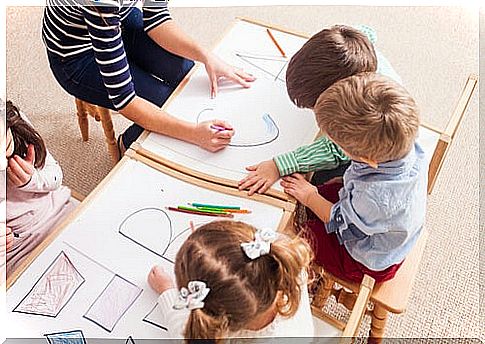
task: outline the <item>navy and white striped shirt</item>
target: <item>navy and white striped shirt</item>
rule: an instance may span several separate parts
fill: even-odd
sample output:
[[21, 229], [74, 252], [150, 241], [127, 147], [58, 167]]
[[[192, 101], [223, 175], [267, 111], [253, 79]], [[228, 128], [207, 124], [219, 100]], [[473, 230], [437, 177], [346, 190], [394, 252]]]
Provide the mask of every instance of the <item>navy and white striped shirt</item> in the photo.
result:
[[[130, 1], [128, 5], [121, 4], [121, 0], [47, 0], [47, 5], [44, 11], [42, 35], [46, 47], [49, 52], [65, 58], [72, 57], [93, 50], [102, 77], [110, 99], [117, 110], [121, 109], [129, 103], [135, 96], [135, 91], [121, 35], [121, 24], [134, 7], [136, 1]], [[143, 6], [143, 16], [144, 30], [147, 32], [164, 22], [171, 19], [167, 6], [167, 1], [145, 0]]]

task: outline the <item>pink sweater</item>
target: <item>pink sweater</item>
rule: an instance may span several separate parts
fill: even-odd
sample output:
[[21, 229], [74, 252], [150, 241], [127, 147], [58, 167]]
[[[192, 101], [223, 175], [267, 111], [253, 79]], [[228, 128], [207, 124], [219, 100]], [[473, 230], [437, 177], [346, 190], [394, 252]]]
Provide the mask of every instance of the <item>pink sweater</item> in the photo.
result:
[[43, 169], [36, 169], [30, 182], [26, 185], [19, 188], [7, 182], [6, 219], [6, 225], [11, 228], [17, 237], [14, 237], [14, 243], [12, 249], [7, 252], [7, 275], [11, 274], [20, 264], [23, 260], [51, 231], [62, 219], [66, 215], [75, 208], [74, 204], [70, 201], [70, 189], [62, 185], [63, 174], [61, 168], [48, 151]]

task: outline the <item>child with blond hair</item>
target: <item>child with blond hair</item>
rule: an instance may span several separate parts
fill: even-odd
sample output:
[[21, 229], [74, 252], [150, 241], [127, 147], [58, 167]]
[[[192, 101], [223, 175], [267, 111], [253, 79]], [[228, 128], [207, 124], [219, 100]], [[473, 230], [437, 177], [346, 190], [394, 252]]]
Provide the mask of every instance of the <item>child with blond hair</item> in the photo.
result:
[[211, 339], [216, 340], [227, 337], [313, 337], [314, 332], [307, 288], [307, 270], [311, 257], [311, 251], [307, 243], [299, 237], [292, 238], [269, 229], [257, 229], [243, 222], [227, 221], [217, 221], [202, 226], [194, 231], [182, 246], [176, 257], [175, 264], [176, 288], [169, 276], [158, 265], [153, 268], [148, 277], [149, 283], [155, 291], [161, 294], [158, 300], [160, 313], [164, 319], [170, 337], [190, 339]]
[[321, 94], [315, 105], [314, 110], [319, 127], [330, 140], [340, 147], [352, 161], [343, 178], [343, 184], [328, 183], [318, 187], [312, 186], [300, 173], [284, 177], [281, 183], [285, 191], [309, 209], [309, 219], [307, 225], [315, 243], [316, 262], [323, 266], [325, 270], [342, 279], [360, 282], [364, 274], [368, 274], [378, 282], [393, 278], [400, 266], [415, 244], [423, 228], [426, 206], [427, 164], [423, 150], [416, 141], [419, 125], [418, 109], [414, 100], [404, 88], [389, 78], [373, 73], [362, 73], [338, 81]]

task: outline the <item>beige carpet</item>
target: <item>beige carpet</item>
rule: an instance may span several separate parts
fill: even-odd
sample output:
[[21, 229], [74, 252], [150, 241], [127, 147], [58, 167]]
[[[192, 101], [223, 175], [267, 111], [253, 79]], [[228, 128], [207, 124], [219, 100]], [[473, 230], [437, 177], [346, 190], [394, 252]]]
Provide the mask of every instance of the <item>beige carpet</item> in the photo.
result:
[[[469, 73], [478, 73], [478, 15], [466, 9], [450, 7], [384, 7], [358, 6], [292, 7], [282, 6], [277, 7], [200, 8], [173, 9], [172, 13], [182, 27], [206, 46], [214, 44], [230, 21], [237, 15], [248, 16], [304, 32], [313, 33], [325, 26], [339, 23], [371, 25], [378, 33], [377, 46], [392, 62], [407, 87], [420, 104], [423, 120], [443, 129]], [[462, 123], [428, 204], [427, 228], [430, 234], [425, 253], [406, 314], [390, 317], [386, 332], [388, 337], [427, 338], [485, 338], [480, 322], [479, 297], [479, 134], [478, 93], [476, 93]], [[66, 184], [75, 190], [85, 194], [92, 190], [112, 167], [100, 125], [92, 121], [90, 142], [82, 142], [75, 117], [74, 102], [55, 82], [48, 67], [40, 33], [42, 8], [14, 7], [7, 10], [7, 95], [25, 111], [46, 140], [50, 150], [63, 167]], [[118, 114], [114, 118], [116, 131], [121, 132], [129, 123]]]

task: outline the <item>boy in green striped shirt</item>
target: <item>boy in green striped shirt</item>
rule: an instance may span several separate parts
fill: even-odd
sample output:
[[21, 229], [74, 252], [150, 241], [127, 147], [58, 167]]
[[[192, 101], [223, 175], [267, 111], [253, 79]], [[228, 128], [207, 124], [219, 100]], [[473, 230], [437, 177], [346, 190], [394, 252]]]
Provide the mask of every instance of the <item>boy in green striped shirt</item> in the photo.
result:
[[[286, 77], [287, 90], [291, 100], [299, 107], [313, 109], [319, 95], [334, 83], [349, 76], [362, 72], [376, 72], [390, 77], [401, 84], [401, 79], [384, 56], [374, 49], [373, 45], [376, 41], [376, 34], [372, 29], [366, 26], [362, 26], [357, 29], [349, 26], [337, 25], [328, 29], [324, 29], [310, 38], [292, 58], [288, 65]], [[264, 193], [281, 177], [298, 172], [303, 173], [324, 170], [332, 170], [351, 161], [341, 149], [326, 137], [322, 136], [313, 143], [252, 166], [247, 167], [249, 174], [239, 182], [239, 190], [249, 189], [247, 194]]]

